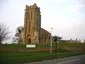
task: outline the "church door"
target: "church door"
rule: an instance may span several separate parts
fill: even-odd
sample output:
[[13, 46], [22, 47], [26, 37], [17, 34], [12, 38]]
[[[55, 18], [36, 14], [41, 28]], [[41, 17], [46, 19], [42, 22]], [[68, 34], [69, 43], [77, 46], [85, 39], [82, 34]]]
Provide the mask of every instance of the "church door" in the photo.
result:
[[28, 39], [28, 44], [31, 44], [31, 38]]

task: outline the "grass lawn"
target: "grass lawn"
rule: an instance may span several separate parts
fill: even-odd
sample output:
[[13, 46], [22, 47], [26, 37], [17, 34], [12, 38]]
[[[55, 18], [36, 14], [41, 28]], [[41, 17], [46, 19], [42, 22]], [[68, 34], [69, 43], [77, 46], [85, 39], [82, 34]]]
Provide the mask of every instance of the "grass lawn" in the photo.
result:
[[74, 43], [60, 43], [56, 44], [59, 46], [57, 47], [62, 47], [66, 46], [70, 47], [71, 46], [80, 46], [85, 45], [85, 43], [78, 43], [72, 42]]
[[[50, 51], [46, 51], [32, 52], [14, 52], [4, 51], [0, 51], [0, 64], [21, 64], [22, 62], [22, 64], [27, 62], [38, 61], [47, 60], [55, 58], [59, 58], [64, 57], [74, 56], [82, 54], [85, 54], [83, 53], [77, 52], [73, 52], [65, 50], [59, 49], [59, 48], [63, 48], [65, 46], [70, 46], [68, 47], [73, 46], [81, 46], [81, 48], [83, 44], [84, 46], [85, 44], [77, 43], [59, 43], [57, 44], [58, 48], [58, 51], [56, 50], [55, 52], [54, 50], [52, 54], [50, 54]], [[27, 50], [26, 45], [20, 44], [6, 44], [2, 45], [1, 43], [0, 48], [7, 48], [14, 49], [18, 49], [18, 48]], [[35, 48], [49, 48], [50, 47], [49, 44], [36, 44], [37, 47]], [[53, 45], [54, 49], [56, 46], [54, 43]]]
[[[41, 52], [32, 52], [34, 53], [30, 52], [10, 52], [4, 51], [0, 51], [0, 64], [19, 64], [29, 62], [36, 61], [47, 60], [55, 58], [59, 58], [64, 57], [73, 56], [82, 54], [83, 53], [75, 52], [65, 52], [61, 51], [57, 53], [54, 53], [54, 51], [51, 55], [49, 52], [50, 51], [47, 51], [43, 52], [45, 51]], [[62, 52], [63, 52], [63, 53], [62, 54]]]
[[[74, 46], [80, 46], [85, 45], [85, 43], [76, 43], [72, 42], [74, 43], [56, 43], [58, 44], [53, 43], [53, 44], [54, 49], [57, 45], [60, 49], [62, 47], [69, 46], [67, 47]], [[0, 48], [21, 48], [26, 49], [26, 45], [24, 44], [0, 44]], [[42, 47], [46, 48], [49, 48], [50, 46], [50, 44], [36, 44], [36, 47], [39, 48], [44, 48]]]

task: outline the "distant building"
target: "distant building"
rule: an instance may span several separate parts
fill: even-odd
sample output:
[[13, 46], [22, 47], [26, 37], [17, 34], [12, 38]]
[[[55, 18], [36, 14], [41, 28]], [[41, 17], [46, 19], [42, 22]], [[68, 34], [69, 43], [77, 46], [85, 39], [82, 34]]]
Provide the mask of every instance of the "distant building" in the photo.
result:
[[40, 12], [41, 14], [40, 10], [39, 6], [38, 8], [36, 4], [29, 6], [26, 5], [25, 13], [24, 20], [24, 28], [21, 32], [19, 36], [20, 36], [19, 43], [20, 44], [26, 44], [39, 43], [44, 43], [42, 44], [50, 43], [51, 35], [51, 33], [50, 33], [44, 29], [42, 28], [41, 27], [41, 16]]
[[69, 40], [60, 40], [61, 43], [69, 43], [71, 41]]
[[81, 43], [81, 40], [75, 39], [77, 40], [73, 40], [71, 39], [69, 40], [60, 40], [60, 42], [67, 43]]

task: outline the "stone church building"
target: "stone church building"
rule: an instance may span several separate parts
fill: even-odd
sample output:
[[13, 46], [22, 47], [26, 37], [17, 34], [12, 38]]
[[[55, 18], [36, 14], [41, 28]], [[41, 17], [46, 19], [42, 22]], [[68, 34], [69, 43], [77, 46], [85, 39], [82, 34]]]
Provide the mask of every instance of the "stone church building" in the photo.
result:
[[26, 5], [25, 13], [24, 20], [24, 27], [20, 34], [19, 35], [20, 39], [19, 40], [19, 44], [26, 44], [39, 43], [43, 44], [50, 43], [51, 37], [51, 33], [50, 33], [44, 29], [42, 28], [41, 27], [41, 16], [40, 12], [41, 14], [40, 9], [41, 8], [37, 7], [37, 5], [35, 3], [34, 4], [30, 6]]

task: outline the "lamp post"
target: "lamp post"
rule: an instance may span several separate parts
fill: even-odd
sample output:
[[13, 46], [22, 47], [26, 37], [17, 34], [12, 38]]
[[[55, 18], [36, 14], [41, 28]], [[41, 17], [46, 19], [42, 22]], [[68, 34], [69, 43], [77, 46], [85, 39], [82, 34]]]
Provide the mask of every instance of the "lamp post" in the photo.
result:
[[51, 34], [50, 45], [50, 55], [52, 52], [52, 29], [54, 28], [51, 28]]

